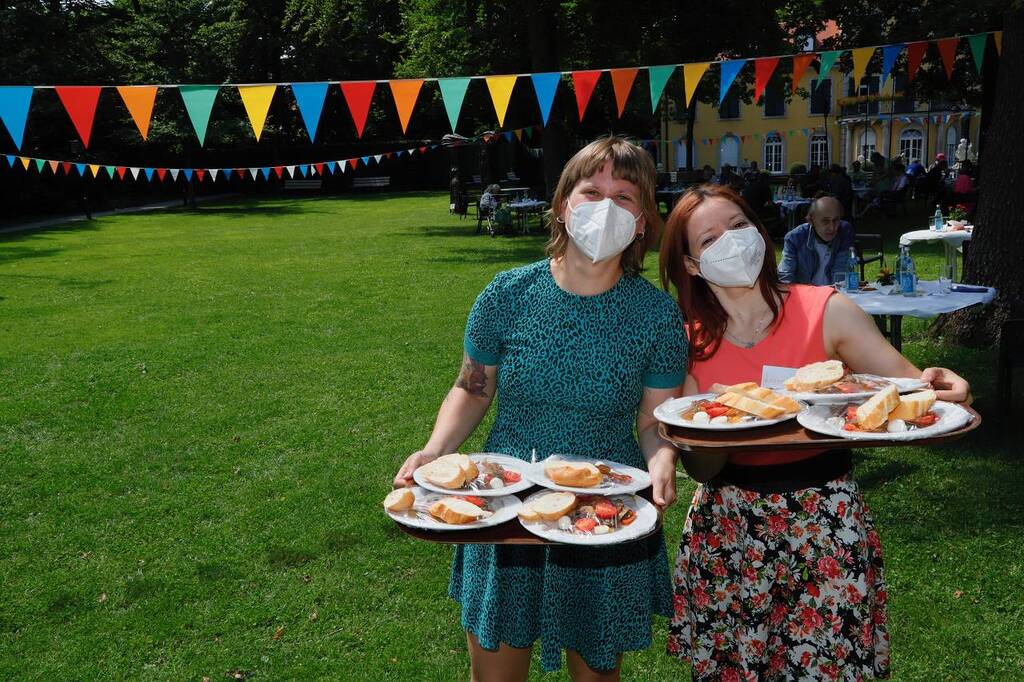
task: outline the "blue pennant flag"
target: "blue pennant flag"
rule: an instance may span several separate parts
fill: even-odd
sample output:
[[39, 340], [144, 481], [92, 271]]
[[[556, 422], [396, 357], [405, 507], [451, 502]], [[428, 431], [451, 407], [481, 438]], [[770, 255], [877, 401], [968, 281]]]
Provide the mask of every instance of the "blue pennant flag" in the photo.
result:
[[13, 167], [15, 163], [16, 157], [13, 155], [5, 155], [5, 158], [9, 166]]
[[324, 166], [328, 173], [333, 175], [335, 170], [335, 166], [336, 162], [334, 161], [327, 161]]
[[86, 170], [86, 164], [82, 163], [74, 163], [75, 167], [79, 175], [84, 178]]
[[535, 91], [542, 116], [543, 125], [546, 125], [549, 117], [556, 91], [561, 79], [561, 72], [552, 72], [550, 73], [541, 73], [531, 74], [531, 78]]
[[183, 170], [183, 171], [186, 181], [186, 182], [190, 182], [192, 178], [193, 174], [193, 169], [189, 168], [187, 168]]
[[2, 86], [0, 90], [0, 119], [6, 127], [17, 149], [20, 150], [23, 140], [25, 126], [34, 89], [32, 86]]
[[884, 85], [896, 61], [904, 47], [904, 43], [883, 46], [883, 66], [881, 78], [881, 85]]
[[230, 180], [233, 170], [234, 169], [229, 168], [226, 168], [222, 169], [224, 174], [225, 180]]
[[325, 82], [315, 82], [313, 83], [292, 83], [291, 88], [305, 125], [311, 142], [315, 140], [319, 122], [329, 84]]
[[512, 141], [513, 133], [511, 132], [504, 132], [503, 135], [504, 137], [507, 142], [511, 142]]
[[[402, 154], [406, 153], [406, 150], [398, 150], [396, 153], [396, 158], [400, 158], [402, 155]], [[12, 163], [13, 166], [13, 160], [11, 163]]]
[[271, 173], [270, 167], [263, 167], [259, 170], [263, 176], [265, 180], [269, 181], [270, 175], [270, 171]]
[[304, 165], [297, 165], [296, 167], [297, 175], [300, 177], [305, 177], [306, 173], [308, 167]]
[[370, 157], [368, 156], [362, 156], [361, 158], [360, 156], [362, 163], [363, 161], [364, 166], [369, 164], [369, 161]]
[[719, 106], [724, 101], [729, 89], [739, 72], [747, 61], [746, 59], [738, 60], [724, 61], [720, 63], [721, 74], [720, 77], [720, 95]]
[[152, 168], [143, 168], [144, 172], [146, 176], [147, 180], [151, 182], [154, 174], [154, 169]]

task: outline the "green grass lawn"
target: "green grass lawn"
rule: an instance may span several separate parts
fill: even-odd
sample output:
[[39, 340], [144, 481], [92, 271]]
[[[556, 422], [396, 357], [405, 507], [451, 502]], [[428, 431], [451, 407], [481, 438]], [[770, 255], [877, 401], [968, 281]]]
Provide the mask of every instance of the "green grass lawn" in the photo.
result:
[[[1, 679], [219, 679], [236, 670], [250, 679], [324, 678], [370, 680], [467, 679], [468, 665], [457, 607], [445, 597], [451, 548], [407, 539], [378, 507], [401, 460], [424, 443], [440, 400], [458, 372], [464, 319], [477, 294], [496, 272], [541, 258], [543, 238], [475, 236], [473, 223], [448, 216], [446, 194], [407, 195], [227, 203], [190, 212], [136, 213], [0, 240], [0, 659]], [[971, 437], [944, 448], [887, 448], [859, 453], [856, 466], [886, 548], [895, 679], [1024, 679], [1024, 470], [1019, 453], [1019, 428], [999, 419], [994, 401], [994, 352], [956, 348], [926, 337], [924, 322], [906, 326], [905, 352], [915, 363], [955, 366], [973, 382], [986, 424]], [[665, 622], [657, 622], [652, 649], [625, 658], [626, 679], [688, 679], [689, 671], [664, 655]], [[665, 527], [670, 545], [677, 543], [692, 483], [685, 482]], [[937, 274], [942, 250], [914, 247], [923, 275]], [[485, 423], [465, 448], [482, 446]], [[655, 255], [646, 274], [656, 277]]]

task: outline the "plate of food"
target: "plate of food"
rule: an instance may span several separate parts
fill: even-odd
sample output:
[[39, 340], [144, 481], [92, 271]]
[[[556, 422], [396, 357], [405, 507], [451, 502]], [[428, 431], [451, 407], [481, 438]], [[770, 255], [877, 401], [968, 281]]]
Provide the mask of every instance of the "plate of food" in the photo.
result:
[[576, 456], [554, 454], [545, 460], [532, 465], [527, 471], [530, 479], [538, 485], [553, 490], [586, 494], [597, 493], [609, 495], [634, 493], [651, 485], [649, 472], [623, 464]]
[[470, 495], [455, 495], [432, 492], [419, 487], [393, 489], [386, 497], [383, 503], [386, 513], [398, 523], [416, 528], [438, 531], [452, 531], [495, 526], [510, 520], [515, 517], [522, 503], [514, 494], [498, 497], [482, 497]]
[[520, 522], [526, 530], [545, 539], [559, 543], [586, 545], [608, 545], [630, 541], [647, 535], [657, 525], [658, 515], [656, 507], [645, 499], [631, 494], [615, 495], [593, 494], [581, 494], [564, 491], [543, 490], [530, 495], [523, 503], [518, 512]]
[[481, 497], [492, 497], [513, 494], [530, 488], [533, 484], [524, 474], [529, 464], [523, 460], [495, 453], [475, 453], [469, 455], [454, 453], [445, 455], [417, 468], [413, 474], [414, 481], [422, 487], [433, 492], [446, 493], [469, 494]]
[[918, 379], [879, 376], [852, 372], [839, 359], [808, 364], [798, 369], [794, 375], [783, 382], [783, 388], [779, 391], [794, 399], [810, 403], [846, 403], [851, 401], [867, 399], [889, 386], [895, 386], [899, 393], [907, 393], [928, 388], [928, 384]]
[[771, 425], [794, 418], [807, 405], [751, 382], [729, 386], [713, 385], [712, 392], [667, 400], [653, 410], [655, 418], [667, 424], [690, 428], [708, 430], [739, 430]]
[[824, 404], [814, 405], [798, 416], [799, 423], [807, 429], [826, 435], [854, 440], [863, 439], [909, 441], [937, 436], [966, 426], [972, 419], [971, 414], [957, 404], [937, 400], [934, 390], [927, 390], [900, 396], [895, 385], [890, 385], [865, 401], [839, 404]]

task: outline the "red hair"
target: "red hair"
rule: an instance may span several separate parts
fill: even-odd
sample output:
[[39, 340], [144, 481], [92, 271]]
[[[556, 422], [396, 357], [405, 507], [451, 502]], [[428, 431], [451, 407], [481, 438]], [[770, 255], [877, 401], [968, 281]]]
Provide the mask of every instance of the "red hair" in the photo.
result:
[[752, 225], [756, 226], [766, 244], [766, 253], [757, 281], [757, 285], [771, 310], [776, 324], [780, 320], [781, 299], [785, 289], [779, 279], [771, 239], [757, 215], [735, 191], [726, 186], [706, 184], [688, 190], [678, 201], [668, 219], [662, 237], [660, 249], [660, 271], [662, 287], [670, 292], [670, 284], [676, 288], [679, 306], [686, 319], [689, 339], [689, 364], [692, 369], [693, 362], [708, 360], [718, 351], [728, 322], [728, 315], [703, 277], [691, 275], [685, 268], [685, 258], [694, 256], [690, 252], [687, 234], [688, 222], [699, 205], [712, 198], [726, 199], [736, 205]]

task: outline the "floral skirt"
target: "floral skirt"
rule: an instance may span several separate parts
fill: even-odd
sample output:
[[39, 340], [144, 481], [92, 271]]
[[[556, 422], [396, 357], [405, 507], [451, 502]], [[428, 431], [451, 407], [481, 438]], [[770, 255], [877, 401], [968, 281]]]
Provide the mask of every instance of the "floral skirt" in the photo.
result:
[[887, 631], [886, 597], [880, 541], [858, 487], [848, 474], [819, 487], [784, 493], [757, 493], [731, 485], [704, 484], [697, 489], [684, 527], [674, 572], [674, 616], [669, 626], [668, 653], [692, 664], [694, 678], [722, 680], [827, 679], [857, 680], [889, 677], [889, 639]]

